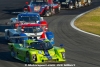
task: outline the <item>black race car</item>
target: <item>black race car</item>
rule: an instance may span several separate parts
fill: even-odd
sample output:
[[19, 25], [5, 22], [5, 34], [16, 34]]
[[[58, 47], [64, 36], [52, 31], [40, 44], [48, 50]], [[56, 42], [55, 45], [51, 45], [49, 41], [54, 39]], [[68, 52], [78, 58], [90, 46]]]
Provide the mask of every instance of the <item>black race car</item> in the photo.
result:
[[59, 1], [59, 3], [60, 3], [62, 8], [67, 8], [71, 9], [78, 8], [83, 6], [87, 6], [91, 4], [92, 0], [53, 0], [55, 1]]

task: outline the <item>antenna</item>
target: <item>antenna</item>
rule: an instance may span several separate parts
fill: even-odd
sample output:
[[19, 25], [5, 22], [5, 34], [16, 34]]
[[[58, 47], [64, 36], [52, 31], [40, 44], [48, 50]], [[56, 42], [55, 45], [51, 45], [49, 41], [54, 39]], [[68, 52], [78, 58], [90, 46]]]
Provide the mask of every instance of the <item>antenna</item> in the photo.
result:
[[23, 41], [24, 45], [22, 46], [26, 47], [26, 44], [24, 39]]

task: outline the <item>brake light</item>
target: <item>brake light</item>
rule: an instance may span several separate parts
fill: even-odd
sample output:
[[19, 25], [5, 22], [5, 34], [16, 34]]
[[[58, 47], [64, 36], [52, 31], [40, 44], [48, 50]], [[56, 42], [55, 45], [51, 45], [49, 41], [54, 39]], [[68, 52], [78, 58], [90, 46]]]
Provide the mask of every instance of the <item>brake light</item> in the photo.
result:
[[19, 23], [15, 24], [15, 28], [16, 28], [20, 25], [18, 24]]

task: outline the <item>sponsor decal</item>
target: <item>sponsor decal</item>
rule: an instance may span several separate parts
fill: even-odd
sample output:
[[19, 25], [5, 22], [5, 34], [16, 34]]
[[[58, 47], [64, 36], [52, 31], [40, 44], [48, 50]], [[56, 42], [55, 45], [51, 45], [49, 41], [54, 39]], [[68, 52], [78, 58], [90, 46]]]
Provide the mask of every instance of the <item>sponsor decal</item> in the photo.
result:
[[40, 6], [35, 6], [34, 9], [35, 12], [38, 12], [40, 10]]

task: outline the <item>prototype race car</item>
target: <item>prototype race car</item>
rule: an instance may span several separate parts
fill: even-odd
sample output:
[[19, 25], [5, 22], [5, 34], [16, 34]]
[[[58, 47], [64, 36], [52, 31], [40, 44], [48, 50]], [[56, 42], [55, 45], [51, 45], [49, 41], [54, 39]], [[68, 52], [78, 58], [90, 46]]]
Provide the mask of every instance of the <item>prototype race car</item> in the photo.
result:
[[[58, 0], [60, 3], [62, 8], [65, 7], [63, 8], [75, 9], [73, 8], [78, 8], [84, 6], [90, 5], [92, 1], [90, 0]], [[56, 0], [55, 0], [55, 1], [56, 1]]]
[[9, 44], [9, 48], [11, 52], [11, 56], [19, 60], [23, 61], [27, 63], [58, 63], [65, 62], [66, 61], [65, 56], [65, 49], [62, 47], [52, 46], [52, 45], [49, 40], [45, 39], [47, 40], [35, 40], [27, 39], [29, 40], [24, 40], [23, 43], [7, 43]]
[[9, 41], [15, 43], [16, 41], [16, 39], [12, 39], [9, 37], [15, 37], [15, 36], [19, 37], [24, 35], [29, 36], [35, 36], [35, 35], [39, 36], [34, 39], [46, 39], [50, 40], [51, 44], [54, 45], [54, 34], [52, 32], [44, 30], [47, 29], [43, 27], [39, 24], [23, 24], [19, 26], [18, 25], [17, 29], [5, 29], [5, 38], [9, 43]]
[[43, 16], [50, 16], [56, 13], [59, 13], [60, 12], [60, 8], [61, 8], [59, 3], [55, 2], [57, 3], [53, 2], [53, 0], [32, 0], [29, 5], [27, 1], [26, 4], [24, 7], [24, 11], [33, 12], [38, 13]]
[[17, 28], [20, 24], [25, 24], [29, 23], [34, 24], [35, 23], [42, 24], [43, 27], [43, 25], [47, 27], [48, 26], [46, 21], [42, 19], [44, 18], [43, 17], [39, 17], [41, 16], [37, 13], [25, 12], [18, 14], [17, 18], [11, 18], [9, 23], [9, 25], [10, 23], [13, 28]]

